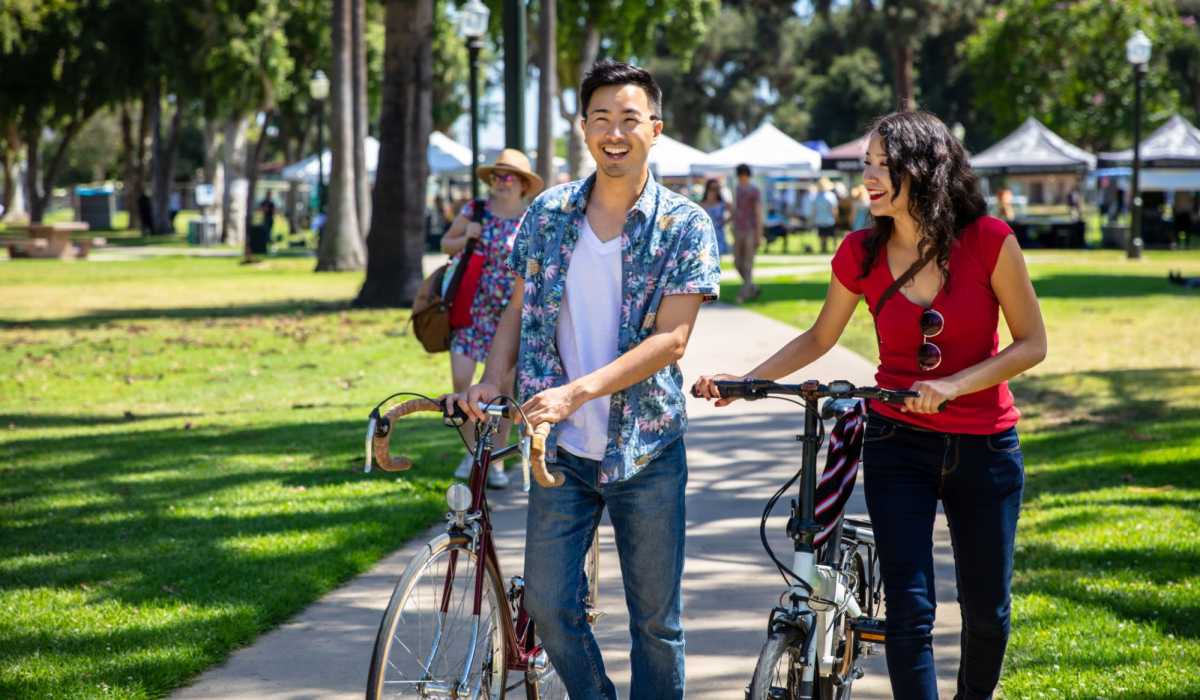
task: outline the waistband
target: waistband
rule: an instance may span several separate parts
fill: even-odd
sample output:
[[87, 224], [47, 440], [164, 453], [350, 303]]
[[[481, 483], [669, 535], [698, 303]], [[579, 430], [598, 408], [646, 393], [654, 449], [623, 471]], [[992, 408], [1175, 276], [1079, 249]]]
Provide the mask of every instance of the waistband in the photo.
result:
[[880, 422], [889, 424], [898, 428], [932, 436], [968, 438], [986, 438], [1016, 430], [1016, 426], [990, 434], [955, 433], [936, 431], [921, 427], [886, 416], [868, 408], [867, 416], [869, 422]]

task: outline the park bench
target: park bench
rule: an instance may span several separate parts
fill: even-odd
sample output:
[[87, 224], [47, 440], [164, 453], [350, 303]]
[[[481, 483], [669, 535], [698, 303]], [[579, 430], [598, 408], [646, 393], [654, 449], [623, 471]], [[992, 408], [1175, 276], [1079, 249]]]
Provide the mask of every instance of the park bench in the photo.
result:
[[27, 227], [28, 238], [8, 241], [9, 256], [13, 259], [24, 258], [40, 258], [81, 259], [86, 258], [93, 245], [103, 245], [106, 241], [102, 238], [97, 238], [75, 241], [71, 239], [72, 234], [89, 231], [89, 225], [84, 222], [73, 221], [50, 224], [32, 224]]

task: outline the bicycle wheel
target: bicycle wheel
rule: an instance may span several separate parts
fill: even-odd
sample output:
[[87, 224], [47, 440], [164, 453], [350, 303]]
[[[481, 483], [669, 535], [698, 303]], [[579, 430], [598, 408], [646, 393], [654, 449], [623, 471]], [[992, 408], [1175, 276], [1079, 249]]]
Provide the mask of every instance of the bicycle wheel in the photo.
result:
[[465, 536], [442, 535], [430, 541], [423, 552], [410, 562], [394, 591], [378, 632], [368, 677], [367, 700], [437, 696], [499, 699], [504, 697], [507, 668], [505, 639], [501, 616], [510, 614], [494, 562], [486, 567], [479, 618], [473, 616], [473, 599], [478, 560]]
[[795, 700], [801, 697], [802, 671], [799, 657], [805, 636], [803, 632], [793, 629], [771, 631], [759, 655], [750, 687], [748, 700]]

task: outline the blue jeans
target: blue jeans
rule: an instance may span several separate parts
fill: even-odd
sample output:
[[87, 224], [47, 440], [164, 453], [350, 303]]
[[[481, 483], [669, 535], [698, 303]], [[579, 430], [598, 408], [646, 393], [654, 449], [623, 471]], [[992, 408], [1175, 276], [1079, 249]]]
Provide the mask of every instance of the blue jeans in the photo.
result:
[[565, 475], [565, 484], [548, 490], [534, 482], [530, 491], [525, 560], [526, 582], [525, 603], [543, 643], [572, 700], [615, 699], [618, 693], [605, 672], [600, 650], [586, 619], [584, 601], [587, 589], [584, 559], [606, 506], [612, 521], [630, 618], [631, 637], [631, 700], [684, 698], [684, 636], [681, 623], [682, 604], [681, 583], [684, 555], [686, 457], [683, 439], [678, 440], [630, 479], [598, 485], [599, 463], [559, 450], [550, 468]]
[[990, 435], [935, 433], [871, 414], [868, 419], [863, 451], [864, 486], [868, 510], [874, 526], [886, 598], [887, 630], [886, 655], [894, 697], [901, 700], [938, 698], [932, 648], [932, 633], [936, 606], [931, 535], [939, 498], [942, 502], [951, 535], [962, 620], [961, 651], [956, 700], [990, 699], [999, 679], [1009, 633], [1014, 542], [1024, 483], [1023, 462], [1016, 428]]

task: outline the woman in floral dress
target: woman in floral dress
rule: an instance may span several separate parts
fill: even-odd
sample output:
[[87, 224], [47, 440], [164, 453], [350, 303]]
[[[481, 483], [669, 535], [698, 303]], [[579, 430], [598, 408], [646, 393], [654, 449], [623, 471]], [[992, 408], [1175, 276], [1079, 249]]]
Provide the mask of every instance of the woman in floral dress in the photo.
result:
[[[505, 149], [493, 165], [481, 166], [476, 171], [477, 176], [490, 186], [490, 196], [483, 203], [482, 222], [476, 222], [475, 201], [466, 204], [441, 240], [442, 251], [453, 256], [461, 255], [469, 239], [477, 240], [476, 253], [484, 255], [484, 265], [471, 309], [472, 325], [452, 331], [450, 351], [452, 378], [455, 392], [463, 392], [473, 383], [477, 364], [485, 362], [501, 315], [512, 293], [514, 277], [507, 264], [519, 223], [528, 203], [544, 186], [542, 179], [531, 171], [529, 159], [517, 149]], [[491, 488], [507, 487], [508, 479], [499, 463], [494, 463], [487, 482]], [[472, 458], [468, 453], [460, 463], [456, 476], [466, 478], [469, 474]], [[500, 445], [507, 441], [510, 424], [507, 420], [499, 427]], [[474, 432], [467, 430], [469, 441]]]

